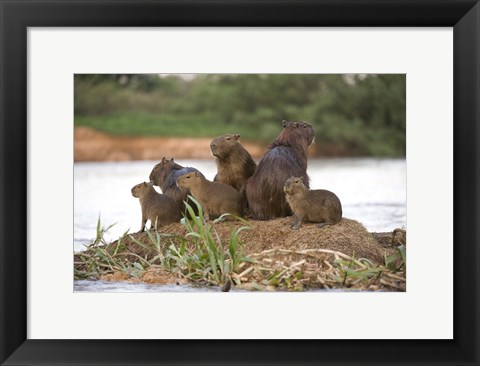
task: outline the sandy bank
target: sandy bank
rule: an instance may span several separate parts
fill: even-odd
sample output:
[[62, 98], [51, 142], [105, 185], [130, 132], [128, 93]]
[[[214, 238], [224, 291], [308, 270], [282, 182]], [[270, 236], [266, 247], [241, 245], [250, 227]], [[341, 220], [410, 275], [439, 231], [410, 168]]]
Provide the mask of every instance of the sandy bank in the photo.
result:
[[[99, 132], [89, 127], [75, 127], [74, 132], [74, 159], [76, 162], [91, 161], [118, 161], [141, 160], [158, 160], [163, 157], [181, 159], [190, 159], [194, 158], [203, 159], [213, 159], [209, 146], [212, 138], [187, 138], [165, 137], [144, 137], [114, 136]], [[265, 152], [266, 148], [260, 145], [241, 140], [241, 142], [254, 158], [258, 158]]]

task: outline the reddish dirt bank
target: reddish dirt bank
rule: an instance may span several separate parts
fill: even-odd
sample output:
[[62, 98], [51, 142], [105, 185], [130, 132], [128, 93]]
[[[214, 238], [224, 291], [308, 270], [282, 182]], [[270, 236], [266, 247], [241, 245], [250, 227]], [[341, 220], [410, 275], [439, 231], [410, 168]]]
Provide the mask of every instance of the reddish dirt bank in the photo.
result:
[[[193, 158], [206, 159], [213, 159], [209, 146], [212, 138], [186, 138], [164, 137], [142, 137], [114, 136], [99, 132], [89, 127], [75, 127], [74, 134], [74, 159], [76, 162], [89, 161], [117, 161], [140, 160], [157, 160], [163, 157], [181, 159], [189, 159]], [[251, 143], [241, 140], [242, 145], [248, 150], [253, 157], [258, 159], [265, 151], [266, 147]]]

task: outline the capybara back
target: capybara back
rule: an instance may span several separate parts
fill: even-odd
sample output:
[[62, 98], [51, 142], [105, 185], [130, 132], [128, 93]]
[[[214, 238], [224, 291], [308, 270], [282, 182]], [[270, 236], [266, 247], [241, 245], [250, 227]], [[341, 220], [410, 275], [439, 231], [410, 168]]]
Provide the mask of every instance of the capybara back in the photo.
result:
[[186, 213], [186, 209], [183, 202], [187, 201], [192, 207], [197, 215], [198, 214], [196, 206], [188, 200], [188, 195], [192, 193], [187, 189], [177, 186], [176, 181], [182, 175], [192, 172], [197, 172], [201, 174], [198, 170], [192, 167], [184, 167], [174, 162], [174, 157], [169, 160], [163, 157], [161, 162], [155, 165], [150, 174], [149, 179], [155, 185], [159, 186], [164, 194], [172, 198], [176, 202], [183, 213]]
[[247, 181], [246, 190], [246, 194], [251, 213], [254, 218], [263, 220], [287, 216], [293, 214], [286, 200], [283, 189], [285, 181], [292, 176], [296, 176], [301, 177], [305, 185], [309, 188], [309, 179], [306, 171], [307, 167], [307, 154], [308, 146], [313, 142], [314, 136], [314, 131], [310, 124], [303, 122], [289, 122], [283, 121], [283, 129], [277, 138], [270, 146], [270, 148], [261, 159], [253, 176]]
[[195, 199], [199, 202], [203, 209], [204, 213], [204, 217], [206, 221], [212, 218], [216, 218], [226, 213], [238, 216], [242, 216], [242, 210], [241, 195], [237, 190], [230, 186], [222, 183], [209, 181], [202, 175], [194, 172], [185, 174], [177, 179], [177, 184], [182, 187], [189, 189]]

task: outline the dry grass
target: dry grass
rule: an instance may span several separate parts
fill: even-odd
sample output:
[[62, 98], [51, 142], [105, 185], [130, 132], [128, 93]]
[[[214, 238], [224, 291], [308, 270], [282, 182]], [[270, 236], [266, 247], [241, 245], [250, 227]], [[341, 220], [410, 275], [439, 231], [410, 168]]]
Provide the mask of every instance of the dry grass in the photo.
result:
[[[350, 256], [368, 259], [375, 263], [383, 263], [385, 252], [391, 255], [392, 247], [383, 247], [361, 224], [356, 221], [344, 218], [339, 224], [321, 229], [317, 228], [315, 224], [305, 224], [298, 230], [293, 230], [288, 226], [292, 218], [283, 218], [267, 221], [260, 221], [254, 220], [248, 221], [248, 225], [241, 222], [232, 221], [217, 223], [214, 228], [222, 239], [226, 240], [230, 234], [231, 228], [238, 228], [244, 226], [248, 226], [249, 230], [243, 230], [240, 234], [240, 240], [243, 244], [244, 253], [256, 253], [275, 248], [300, 250], [309, 249], [327, 249], [342, 252]], [[173, 236], [173, 241], [175, 236], [184, 237], [188, 232], [184, 225], [175, 223], [161, 228], [160, 233]], [[125, 243], [130, 251], [143, 257], [155, 255], [154, 248], [150, 251], [138, 246], [132, 239], [126, 238]], [[136, 239], [145, 243], [149, 242], [148, 235], [144, 233], [131, 234]], [[110, 244], [115, 246], [117, 242]], [[386, 234], [390, 236], [391, 241], [391, 233]]]

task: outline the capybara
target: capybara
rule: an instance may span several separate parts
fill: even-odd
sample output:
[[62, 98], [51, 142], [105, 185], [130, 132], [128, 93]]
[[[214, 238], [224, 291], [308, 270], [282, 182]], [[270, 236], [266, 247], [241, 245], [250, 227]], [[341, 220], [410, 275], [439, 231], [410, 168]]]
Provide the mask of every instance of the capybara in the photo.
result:
[[137, 198], [139, 198], [142, 212], [142, 222], [140, 232], [144, 231], [147, 220], [150, 220], [151, 224], [151, 228], [155, 228], [179, 221], [181, 217], [181, 212], [176, 202], [171, 198], [163, 194], [156, 192], [151, 182], [144, 182], [134, 186], [131, 190], [132, 195]]
[[301, 177], [307, 188], [309, 187], [309, 179], [307, 173], [307, 151], [314, 139], [314, 132], [312, 126], [305, 122], [291, 122], [283, 121], [283, 129], [275, 141], [270, 145], [268, 150], [261, 159], [253, 176], [248, 179], [246, 187], [246, 194], [251, 215], [257, 219], [264, 220], [291, 215], [291, 210], [286, 200], [283, 188], [285, 181], [292, 176], [296, 176]]
[[242, 216], [242, 208], [241, 195], [237, 190], [230, 186], [222, 183], [209, 181], [204, 176], [197, 172], [192, 172], [183, 175], [177, 179], [177, 184], [185, 189], [189, 189], [193, 196], [200, 204], [203, 210], [205, 221], [216, 218], [226, 213], [238, 216]]
[[238, 190], [242, 197], [242, 204], [245, 212], [248, 206], [246, 198], [245, 189], [247, 179], [255, 173], [256, 165], [249, 152], [239, 143], [240, 134], [227, 134], [214, 138], [210, 145], [211, 150], [216, 159], [217, 171], [214, 181], [227, 184]]
[[309, 190], [303, 182], [302, 177], [291, 177], [285, 182], [284, 189], [286, 199], [292, 210], [294, 215], [294, 219], [291, 225], [292, 229], [297, 229], [301, 226], [303, 222], [308, 222], [321, 223], [317, 226], [322, 227], [326, 225], [333, 225], [341, 221], [342, 215], [342, 208], [340, 200], [333, 192], [326, 190]]
[[189, 190], [177, 186], [176, 181], [182, 175], [192, 172], [197, 172], [202, 175], [198, 170], [192, 167], [184, 167], [174, 162], [174, 157], [169, 160], [163, 157], [161, 162], [155, 165], [150, 174], [149, 179], [154, 185], [159, 186], [163, 193], [173, 199], [178, 205], [182, 213], [186, 214], [186, 209], [183, 202], [187, 201], [194, 210], [195, 214], [198, 214], [196, 205], [189, 201], [187, 196], [191, 194]]

